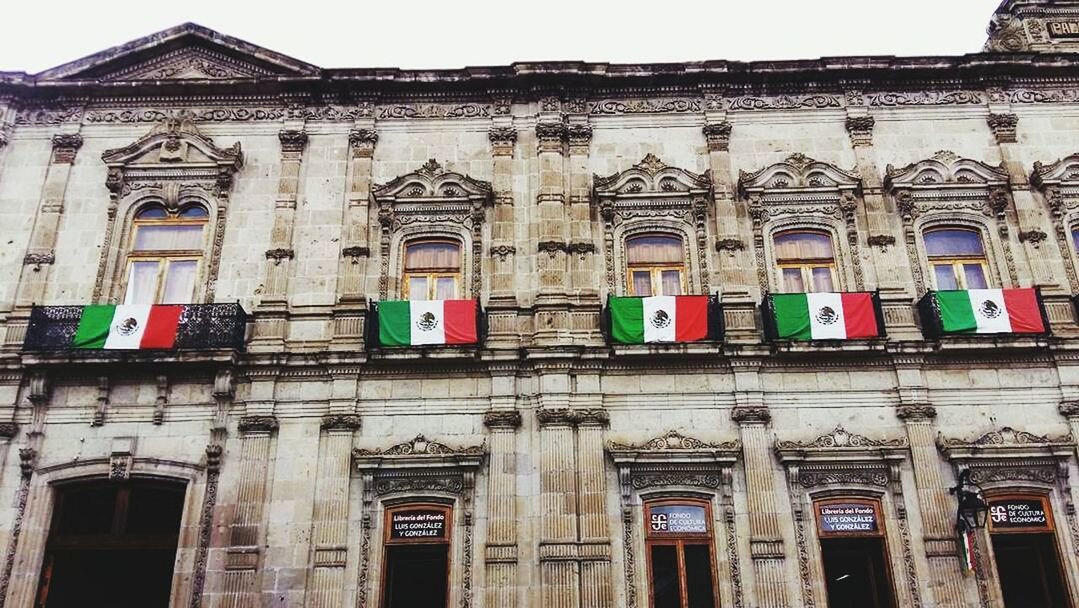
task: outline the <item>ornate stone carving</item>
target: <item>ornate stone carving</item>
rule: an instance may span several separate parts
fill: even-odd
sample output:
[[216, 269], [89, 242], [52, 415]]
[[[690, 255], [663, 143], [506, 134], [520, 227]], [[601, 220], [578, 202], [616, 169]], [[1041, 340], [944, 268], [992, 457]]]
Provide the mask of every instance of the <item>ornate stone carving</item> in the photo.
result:
[[493, 152], [497, 155], [512, 155], [518, 136], [517, 130], [512, 127], [502, 126], [500, 127], [492, 127], [488, 132], [488, 136], [492, 146]]
[[505, 261], [507, 257], [516, 253], [516, 249], [514, 245], [501, 244], [490, 247], [489, 251], [490, 255], [496, 257], [501, 261]]
[[369, 247], [365, 246], [350, 246], [342, 249], [341, 253], [343, 257], [349, 259], [352, 264], [358, 264], [360, 259], [363, 258], [369, 257], [370, 253]]
[[1004, 427], [998, 430], [990, 431], [973, 440], [968, 440], [941, 437], [938, 442], [943, 447], [990, 446], [1002, 446], [1059, 444], [1066, 444], [1071, 442], [1070, 437], [1051, 438], [1047, 436], [1040, 436], [1024, 431], [1020, 431], [1010, 427]]
[[919, 91], [915, 92], [884, 92], [867, 95], [869, 106], [879, 107], [920, 106], [965, 105], [979, 105], [985, 103], [985, 98], [982, 93], [970, 91], [955, 91], [951, 92], [929, 91]]
[[350, 414], [335, 414], [323, 416], [320, 426], [321, 430], [336, 430], [355, 431], [361, 429], [362, 421], [360, 415]]
[[826, 485], [869, 485], [883, 487], [889, 486], [888, 473], [883, 469], [852, 468], [850, 469], [827, 470], [817, 469], [803, 470], [799, 472], [798, 480], [800, 485], [805, 488], [811, 488]]
[[547, 253], [550, 258], [555, 258], [558, 252], [566, 252], [568, 248], [566, 243], [564, 243], [557, 241], [542, 241], [538, 243], [538, 253]]
[[520, 412], [516, 410], [492, 410], [485, 412], [483, 420], [485, 426], [489, 428], [498, 428], [515, 429], [521, 426], [522, 422], [522, 418]]
[[711, 443], [685, 436], [675, 430], [670, 430], [664, 435], [649, 440], [641, 444], [636, 445], [613, 442], [609, 443], [609, 450], [638, 451], [697, 450], [721, 449], [726, 450], [736, 450], [740, 447], [737, 441], [718, 443]]
[[535, 129], [537, 138], [541, 144], [560, 144], [566, 137], [566, 125], [560, 122], [556, 123], [541, 122], [536, 125]]
[[740, 424], [752, 424], [756, 423], [763, 424], [770, 422], [771, 418], [771, 414], [767, 407], [755, 407], [737, 406], [731, 410], [731, 419]]
[[763, 110], [821, 109], [842, 107], [841, 96], [826, 94], [808, 94], [806, 95], [781, 95], [766, 97], [744, 96], [734, 97], [728, 101], [728, 109], [733, 111], [744, 110], [750, 111]]
[[349, 145], [353, 152], [354, 156], [361, 158], [371, 158], [379, 138], [378, 132], [374, 129], [364, 128], [354, 128], [349, 131]]
[[18, 424], [11, 422], [0, 423], [0, 439], [12, 439], [18, 434]]
[[1035, 248], [1040, 248], [1040, 245], [1049, 237], [1046, 233], [1035, 228], [1034, 230], [1024, 231], [1019, 232], [1018, 237], [1020, 242], [1029, 243]]
[[595, 252], [595, 246], [593, 243], [585, 242], [576, 242], [567, 244], [566, 249], [567, 253], [573, 255], [577, 255], [584, 259], [585, 254], [590, 254]]
[[605, 410], [599, 409], [542, 408], [536, 411], [537, 420], [542, 426], [553, 425], [565, 425], [569, 426], [590, 425], [607, 426], [609, 422], [609, 415]]
[[490, 106], [486, 104], [470, 103], [460, 104], [401, 104], [385, 106], [378, 108], [377, 117], [380, 120], [405, 119], [446, 119], [485, 118], [490, 116], [491, 112]]
[[280, 265], [282, 261], [294, 259], [294, 251], [291, 249], [277, 248], [268, 250], [265, 253], [266, 259], [273, 260], [274, 265]]
[[591, 126], [584, 124], [573, 123], [568, 125], [566, 129], [566, 137], [571, 149], [576, 148], [587, 148], [592, 138], [593, 130]]
[[702, 130], [706, 140], [709, 152], [722, 151], [728, 151], [730, 138], [732, 130], [732, 126], [730, 122], [724, 121], [722, 122], [705, 124]]
[[673, 98], [667, 99], [659, 98], [655, 99], [643, 98], [645, 99], [619, 100], [603, 100], [588, 102], [588, 113], [595, 115], [608, 115], [654, 113], [660, 114], [673, 113], [697, 113], [701, 111], [701, 100], [696, 98]]
[[745, 242], [740, 239], [730, 238], [716, 240], [715, 248], [717, 252], [726, 252], [733, 254], [737, 251], [743, 251], [746, 247]]
[[631, 482], [634, 489], [639, 490], [649, 488], [669, 486], [690, 486], [716, 489], [721, 486], [722, 478], [720, 474], [714, 473], [670, 472], [671, 473], [658, 472], [654, 473], [644, 473], [633, 476]]
[[934, 419], [937, 414], [933, 406], [926, 404], [912, 404], [910, 405], [901, 405], [896, 408], [896, 414], [898, 418], [905, 421], [928, 420]]
[[274, 432], [278, 429], [279, 425], [277, 418], [270, 415], [256, 415], [252, 416], [246, 416], [240, 419], [238, 423], [238, 431], [242, 434], [250, 434], [255, 433], [270, 434]]
[[57, 134], [52, 137], [53, 163], [58, 164], [73, 164], [78, 150], [83, 146], [83, 139], [81, 135], [77, 134]]
[[28, 266], [33, 265], [33, 271], [40, 271], [42, 265], [50, 265], [55, 263], [55, 257], [53, 253], [49, 252], [50, 253], [27, 253], [24, 257], [23, 264]]
[[881, 252], [886, 252], [887, 248], [895, 245], [896, 241], [895, 237], [891, 235], [871, 235], [867, 237], [867, 245], [872, 247], [874, 246], [880, 248]]
[[847, 116], [845, 123], [846, 129], [854, 146], [868, 146], [872, 144], [873, 129], [875, 124], [875, 118], [871, 116]]
[[125, 481], [130, 478], [131, 470], [133, 463], [133, 459], [131, 453], [121, 452], [115, 452], [110, 455], [109, 462], [109, 479], [113, 481]]
[[789, 441], [777, 441], [776, 445], [778, 449], [836, 448], [871, 448], [894, 447], [904, 447], [908, 444], [906, 438], [876, 440], [857, 434], [847, 432], [841, 425], [837, 425], [832, 432], [818, 437], [814, 440], [809, 442]]
[[20, 460], [19, 464], [20, 468], [20, 472], [23, 479], [29, 479], [35, 470], [37, 458], [37, 451], [33, 448], [29, 447], [19, 448], [19, 456]]
[[364, 449], [358, 449], [353, 452], [358, 456], [382, 456], [405, 455], [451, 455], [455, 454], [476, 455], [484, 454], [484, 445], [454, 448], [435, 441], [429, 441], [421, 434], [416, 436], [413, 440], [394, 445], [386, 449], [376, 449], [372, 450]]
[[299, 153], [303, 151], [308, 141], [308, 134], [302, 130], [283, 130], [278, 133], [279, 140], [283, 152], [295, 153]]
[[1062, 401], [1058, 406], [1058, 410], [1061, 415], [1069, 418], [1074, 417], [1079, 417], [1079, 401]]
[[988, 31], [989, 36], [984, 46], [984, 51], [997, 52], [1017, 52], [1029, 50], [1029, 41], [1027, 37], [1021, 20], [1007, 13], [997, 12], [992, 16]]
[[1011, 113], [990, 113], [987, 118], [987, 123], [994, 135], [998, 143], [1014, 143], [1017, 141], [1016, 130], [1018, 119], [1018, 115]]

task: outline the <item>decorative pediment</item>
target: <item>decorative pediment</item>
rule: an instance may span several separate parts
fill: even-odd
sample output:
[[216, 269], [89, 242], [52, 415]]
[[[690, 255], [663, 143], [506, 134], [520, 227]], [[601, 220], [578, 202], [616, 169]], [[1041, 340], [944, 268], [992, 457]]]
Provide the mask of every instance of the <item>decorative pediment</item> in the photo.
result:
[[992, 166], [980, 161], [960, 157], [949, 151], [939, 151], [930, 158], [915, 162], [898, 169], [889, 164], [886, 169], [885, 185], [889, 190], [900, 189], [981, 188], [998, 187], [1008, 184], [1009, 178], [1004, 165]]
[[890, 439], [875, 439], [846, 431], [840, 424], [834, 430], [809, 441], [776, 440], [775, 449], [779, 459], [787, 468], [789, 481], [804, 488], [832, 485], [837, 486], [873, 486], [886, 487], [897, 482], [899, 478], [899, 465], [905, 458], [909, 443], [905, 437]]
[[394, 202], [421, 199], [431, 202], [462, 202], [473, 201], [488, 202], [491, 198], [492, 190], [489, 182], [475, 179], [469, 176], [446, 170], [436, 159], [430, 159], [424, 165], [414, 172], [400, 176], [385, 184], [374, 186], [373, 196], [378, 202], [387, 201]]
[[413, 439], [384, 449], [357, 449], [355, 453], [357, 457], [378, 456], [415, 456], [432, 455], [436, 456], [461, 454], [468, 455], [482, 455], [485, 451], [484, 445], [455, 448], [436, 441], [429, 441], [421, 433]]
[[467, 493], [474, 487], [474, 477], [486, 454], [486, 445], [455, 447], [436, 441], [427, 440], [422, 434], [414, 439], [385, 448], [363, 449], [353, 449], [353, 461], [356, 471], [365, 478], [365, 502], [369, 502], [371, 496], [401, 492], [430, 492]]
[[168, 80], [193, 79], [200, 80], [257, 78], [287, 75], [316, 75], [321, 71], [317, 67], [192, 23], [186, 23], [48, 70], [36, 76], [38, 80], [88, 80], [111, 81]]
[[739, 190], [742, 196], [747, 198], [753, 195], [779, 195], [795, 192], [802, 194], [856, 191], [861, 188], [861, 179], [856, 171], [846, 171], [828, 163], [816, 160], [796, 152], [782, 162], [774, 164], [751, 173], [740, 171], [739, 182]]
[[777, 440], [776, 445], [777, 450], [823, 450], [877, 448], [905, 448], [908, 444], [907, 439], [903, 437], [892, 439], [872, 439], [865, 436], [848, 432], [841, 425], [837, 425], [832, 432], [822, 435], [811, 441], [805, 442], [785, 440]]
[[1062, 445], [1072, 445], [1072, 439], [1069, 435], [1052, 438], [1046, 435], [1037, 435], [1029, 432], [1017, 430], [1011, 427], [1004, 427], [998, 430], [992, 430], [974, 439], [968, 440], [953, 438], [946, 438], [942, 436], [938, 438], [938, 444], [943, 448], [980, 448], [999, 449], [1019, 446], [1024, 447], [1034, 446], [1036, 447]]
[[611, 442], [608, 449], [612, 452], [652, 452], [674, 450], [738, 450], [739, 446], [737, 441], [718, 443], [711, 443], [683, 435], [674, 429], [663, 435], [649, 440], [641, 444], [636, 445]]
[[1052, 484], [1059, 478], [1067, 478], [1067, 462], [1075, 451], [1074, 439], [1068, 435], [1056, 437], [1035, 434], [1004, 426], [972, 439], [938, 437], [937, 444], [946, 457], [959, 469], [970, 469], [973, 483], [1004, 483], [1031, 482]]
[[231, 183], [232, 175], [243, 166], [243, 155], [238, 141], [229, 148], [219, 148], [207, 137], [201, 134], [191, 119], [181, 114], [167, 119], [153, 127], [150, 132], [135, 142], [122, 148], [106, 150], [101, 158], [109, 168], [108, 186], [113, 193], [127, 192], [135, 182], [146, 181], [156, 182], [159, 186], [171, 181], [209, 182], [225, 190]]
[[708, 172], [697, 174], [678, 168], [669, 166], [653, 154], [649, 153], [640, 162], [629, 169], [606, 177], [595, 175], [592, 180], [596, 198], [626, 197], [647, 198], [681, 196], [688, 194], [705, 195], [711, 190], [711, 179]]
[[1067, 186], [1079, 186], [1079, 152], [1063, 158], [1047, 165], [1040, 162], [1035, 162], [1033, 171], [1030, 178], [1032, 185], [1041, 190], [1051, 187]]

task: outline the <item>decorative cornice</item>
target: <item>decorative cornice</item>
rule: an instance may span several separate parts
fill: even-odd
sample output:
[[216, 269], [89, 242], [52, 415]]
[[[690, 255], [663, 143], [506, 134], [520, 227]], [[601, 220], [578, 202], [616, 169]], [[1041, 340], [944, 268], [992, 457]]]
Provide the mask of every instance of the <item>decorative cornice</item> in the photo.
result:
[[768, 407], [749, 407], [739, 406], [732, 409], [731, 414], [731, 419], [740, 424], [765, 424], [771, 421], [771, 415]]
[[362, 422], [360, 415], [350, 414], [336, 414], [334, 415], [327, 415], [322, 418], [320, 428], [323, 430], [336, 430], [355, 431], [361, 428]]
[[83, 146], [83, 139], [81, 135], [77, 134], [55, 134], [52, 138], [53, 162], [57, 164], [69, 164], [73, 163], [78, 150]]
[[369, 450], [365, 449], [356, 449], [353, 454], [360, 457], [369, 456], [401, 456], [424, 455], [482, 455], [485, 450], [484, 445], [459, 448], [454, 448], [438, 442], [429, 441], [421, 433], [412, 440], [398, 444], [384, 450], [380, 449]]
[[1001, 113], [1003, 114], [990, 113], [987, 118], [987, 123], [994, 135], [998, 143], [1015, 143], [1017, 140], [1016, 130], [1018, 121], [1018, 115], [1011, 113]]
[[917, 404], [915, 405], [901, 405], [896, 408], [896, 416], [901, 420], [908, 421], [931, 420], [937, 416], [937, 412], [933, 406], [926, 404]]
[[266, 259], [274, 261], [274, 265], [279, 265], [282, 261], [287, 259], [290, 260], [294, 258], [294, 252], [292, 249], [276, 248], [265, 251]]
[[270, 434], [274, 432], [280, 427], [277, 418], [271, 415], [254, 415], [252, 416], [246, 416], [240, 419], [238, 425], [238, 431], [242, 434], [250, 434], [257, 433]]
[[896, 448], [908, 446], [906, 438], [875, 440], [862, 435], [847, 432], [841, 425], [837, 425], [833, 431], [818, 437], [812, 441], [805, 442], [782, 440], [776, 442], [776, 447], [781, 450], [798, 449], [829, 448]]
[[285, 130], [279, 131], [278, 135], [282, 151], [285, 152], [298, 153], [303, 151], [308, 141], [308, 134], [303, 130], [289, 130]]
[[641, 444], [625, 444], [610, 442], [607, 447], [612, 451], [624, 451], [649, 452], [679, 450], [736, 450], [740, 447], [737, 441], [718, 443], [711, 443], [683, 435], [675, 430], [670, 430], [664, 435], [648, 440]]
[[875, 118], [871, 116], [847, 116], [845, 126], [852, 143], [855, 147], [862, 146], [868, 146], [872, 144], [872, 137], [875, 124]]
[[732, 130], [732, 124], [726, 120], [722, 122], [703, 125], [702, 131], [706, 139], [707, 145], [709, 152], [722, 151], [728, 151], [730, 138]]
[[519, 411], [515, 410], [493, 410], [485, 412], [483, 420], [484, 425], [489, 428], [498, 428], [515, 429], [521, 426], [522, 422], [522, 417]]

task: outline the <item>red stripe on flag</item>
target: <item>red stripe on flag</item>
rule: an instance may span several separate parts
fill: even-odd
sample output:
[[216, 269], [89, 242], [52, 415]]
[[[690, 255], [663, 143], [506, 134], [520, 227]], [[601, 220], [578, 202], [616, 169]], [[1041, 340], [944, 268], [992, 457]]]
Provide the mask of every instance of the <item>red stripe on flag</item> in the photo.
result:
[[675, 340], [679, 342], [687, 342], [705, 339], [708, 333], [708, 296], [676, 296], [676, 317]]
[[845, 321], [847, 339], [872, 338], [880, 335], [871, 293], [854, 293], [841, 293], [841, 299]]
[[447, 300], [443, 302], [444, 308], [445, 338], [447, 344], [473, 344], [478, 342], [476, 319], [476, 300]]
[[174, 348], [179, 320], [184, 306], [174, 305], [152, 305], [147, 320], [147, 325], [139, 345], [139, 349], [169, 349]]
[[1011, 326], [1013, 333], [1044, 333], [1045, 329], [1040, 308], [1038, 304], [1035, 290], [1030, 288], [1023, 289], [1002, 289], [1004, 302], [1007, 309]]

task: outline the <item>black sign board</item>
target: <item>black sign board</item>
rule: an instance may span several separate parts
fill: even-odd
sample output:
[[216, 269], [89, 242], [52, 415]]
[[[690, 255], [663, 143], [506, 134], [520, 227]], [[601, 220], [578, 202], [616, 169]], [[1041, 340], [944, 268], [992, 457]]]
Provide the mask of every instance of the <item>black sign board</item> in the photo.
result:
[[447, 512], [439, 509], [409, 509], [392, 512], [390, 518], [390, 538], [404, 540], [427, 539], [445, 539], [447, 532]]
[[989, 501], [989, 519], [993, 530], [1028, 530], [1033, 529], [1048, 530], [1051, 526], [1044, 501], [1039, 498], [1007, 498]]
[[875, 503], [865, 502], [834, 502], [832, 503], [817, 503], [817, 509], [820, 532], [824, 534], [865, 534], [874, 535], [880, 533], [879, 517]]
[[1079, 21], [1073, 20], [1067, 21], [1050, 21], [1045, 24], [1051, 38], [1058, 39], [1074, 39], [1079, 38]]
[[700, 505], [670, 504], [651, 506], [650, 511], [649, 532], [654, 535], [675, 534], [703, 534], [708, 532], [708, 526], [705, 507]]

